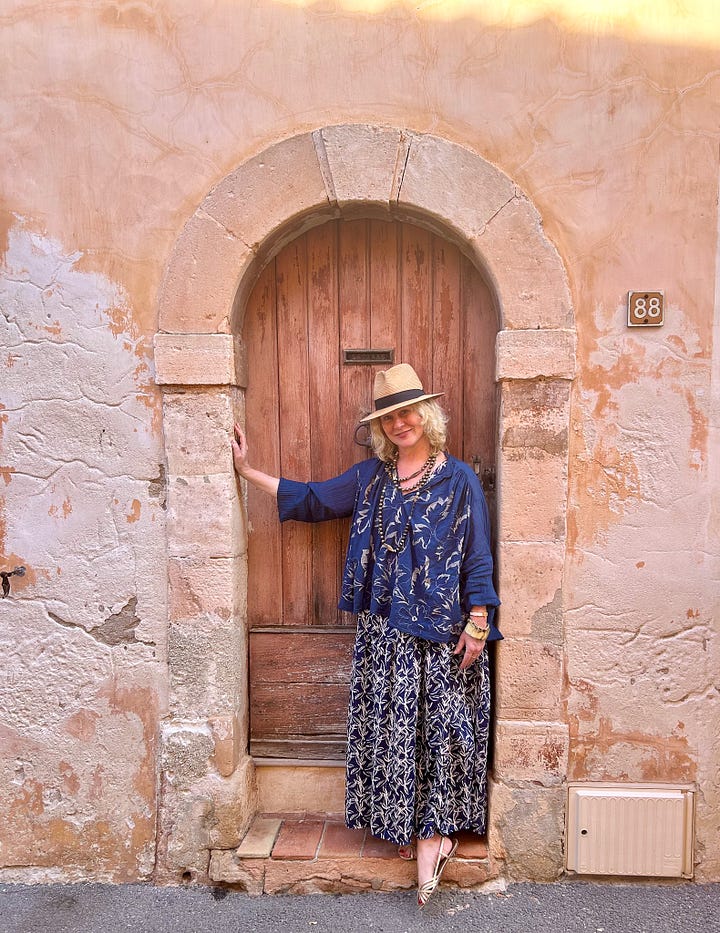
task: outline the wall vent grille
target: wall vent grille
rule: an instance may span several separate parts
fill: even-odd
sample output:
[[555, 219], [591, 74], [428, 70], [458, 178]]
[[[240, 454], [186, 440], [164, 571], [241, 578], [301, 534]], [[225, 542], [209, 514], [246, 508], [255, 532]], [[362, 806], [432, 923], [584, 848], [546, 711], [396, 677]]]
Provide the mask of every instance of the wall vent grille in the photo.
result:
[[566, 849], [568, 870], [582, 874], [660, 877], [693, 877], [693, 831], [694, 793], [693, 788], [683, 785], [583, 783], [569, 785]]

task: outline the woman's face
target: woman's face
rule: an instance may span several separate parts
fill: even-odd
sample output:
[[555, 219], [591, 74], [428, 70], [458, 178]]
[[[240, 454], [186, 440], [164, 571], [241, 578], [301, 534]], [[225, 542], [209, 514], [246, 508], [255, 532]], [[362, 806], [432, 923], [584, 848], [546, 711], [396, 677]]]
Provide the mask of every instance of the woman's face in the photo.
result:
[[379, 419], [383, 430], [388, 439], [400, 450], [409, 450], [424, 438], [424, 429], [422, 425], [421, 416], [414, 406], [409, 406], [384, 415]]

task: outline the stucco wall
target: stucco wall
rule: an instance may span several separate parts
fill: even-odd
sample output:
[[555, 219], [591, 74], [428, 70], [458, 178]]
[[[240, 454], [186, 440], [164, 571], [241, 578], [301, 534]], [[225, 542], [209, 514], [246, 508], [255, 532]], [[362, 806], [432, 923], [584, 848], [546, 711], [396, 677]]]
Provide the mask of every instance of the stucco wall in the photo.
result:
[[[670, 2], [625, 16], [620, 5], [591, 16], [581, 4], [513, 3], [501, 18], [478, 4], [299, 3], [101, 2], [47, 4], [6, 3], [0, 16], [2, 92], [0, 151], [2, 211], [0, 322], [3, 331], [1, 568], [28, 567], [0, 605], [2, 758], [0, 856], [6, 876], [148, 878], [154, 867], [159, 765], [155, 740], [166, 709], [166, 569], [164, 447], [152, 352], [162, 277], [180, 230], [211, 188], [241, 163], [280, 139], [339, 122], [389, 124], [458, 142], [495, 164], [531, 197], [567, 269], [576, 314], [578, 370], [571, 399], [568, 548], [562, 591], [543, 594], [543, 568], [557, 559], [543, 547], [529, 548], [528, 571], [547, 607], [530, 615], [518, 601], [506, 603], [503, 622], [533, 668], [532, 633], [556, 631], [567, 675], [564, 715], [570, 727], [569, 779], [692, 781], [698, 785], [698, 879], [720, 879], [718, 690], [718, 416], [720, 388], [717, 269], [720, 21], [676, 12]], [[628, 331], [623, 320], [626, 292], [636, 287], [665, 289], [668, 323], [658, 331]], [[504, 495], [527, 496], [519, 484]]]

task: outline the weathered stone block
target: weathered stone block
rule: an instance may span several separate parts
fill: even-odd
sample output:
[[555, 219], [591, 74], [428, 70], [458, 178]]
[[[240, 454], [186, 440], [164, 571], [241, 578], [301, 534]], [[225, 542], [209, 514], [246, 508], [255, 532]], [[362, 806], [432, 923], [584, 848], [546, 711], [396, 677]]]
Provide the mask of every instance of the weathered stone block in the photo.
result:
[[506, 380], [522, 380], [549, 379], [572, 380], [575, 374], [576, 358], [576, 335], [574, 330], [562, 329], [539, 329], [535, 326], [531, 329], [503, 329], [498, 332], [496, 342], [496, 377], [499, 381]]
[[550, 542], [505, 542], [500, 543], [498, 555], [498, 567], [502, 599], [501, 622], [503, 633], [507, 636], [532, 635], [534, 641], [560, 645], [563, 641], [562, 579], [565, 555], [564, 545]]
[[566, 328], [572, 326], [573, 319], [571, 299], [566, 275], [556, 249], [544, 233], [540, 215], [526, 196], [518, 195], [496, 211], [474, 244], [484, 258], [497, 281], [497, 293], [502, 296], [502, 327], [511, 329], [538, 328]]
[[308, 133], [284, 140], [243, 164], [217, 186], [203, 202], [203, 209], [232, 234], [254, 248], [288, 221], [289, 204], [294, 218], [319, 208], [328, 208], [329, 202], [312, 135]]
[[559, 720], [562, 707], [561, 697], [563, 682], [563, 661], [561, 648], [513, 639], [505, 639], [497, 653], [497, 702], [496, 707], [498, 715], [505, 719], [536, 720]]
[[235, 557], [244, 553], [246, 548], [245, 525], [237, 482], [233, 474], [229, 472], [222, 474], [206, 474], [202, 476], [169, 476], [168, 481], [167, 518], [168, 549], [170, 557], [193, 557], [214, 558]]
[[189, 871], [204, 877], [207, 873], [209, 861], [209, 837], [207, 821], [212, 809], [212, 801], [208, 797], [197, 795], [187, 795], [179, 803], [167, 836], [167, 851], [165, 868], [172, 872], [182, 873]]
[[332, 187], [339, 205], [355, 202], [382, 204], [387, 207], [390, 201], [397, 167], [401, 135], [400, 130], [364, 125], [343, 125], [328, 127], [314, 134], [322, 139], [317, 143], [322, 146], [331, 175]]
[[501, 720], [497, 723], [494, 762], [495, 779], [504, 783], [523, 782], [551, 786], [560, 784], [565, 780], [567, 773], [569, 738], [568, 726], [563, 723], [533, 723]]
[[169, 629], [168, 650], [170, 669], [170, 710], [177, 718], [205, 720], [215, 715], [225, 715], [228, 709], [239, 709], [240, 692], [245, 690], [246, 666], [246, 644], [244, 631], [240, 625], [208, 616], [196, 620], [191, 624], [171, 624]]
[[197, 475], [232, 472], [233, 467], [231, 445], [232, 429], [239, 408], [236, 392], [226, 389], [202, 390], [164, 391], [163, 396], [163, 423], [168, 471], [171, 475]]
[[209, 871], [209, 876], [212, 881], [235, 885], [246, 894], [253, 895], [264, 894], [265, 864], [263, 860], [239, 858], [234, 850], [226, 850], [216, 849], [211, 852]]
[[345, 783], [345, 767], [309, 767], [297, 768], [277, 766], [267, 767], [259, 766], [256, 770], [260, 811], [274, 813], [312, 812], [317, 813], [340, 812], [344, 811]]
[[246, 606], [247, 563], [244, 557], [202, 559], [190, 557], [174, 558], [168, 560], [168, 606], [170, 619], [175, 623], [212, 616], [224, 621], [244, 618]]
[[256, 797], [254, 775], [254, 762], [245, 754], [229, 779], [211, 775], [203, 785], [203, 791], [212, 801], [212, 807], [207, 822], [209, 845], [212, 849], [237, 848], [246, 832], [256, 810]]
[[[298, 894], [406, 890], [416, 886], [416, 863], [404, 861], [397, 858], [351, 857], [323, 858], [314, 861], [292, 860], [273, 860], [266, 863], [264, 883], [266, 894]], [[457, 859], [448, 864], [443, 876], [443, 882], [448, 881], [464, 888], [477, 888], [498, 874], [496, 865], [485, 859]], [[234, 863], [224, 860], [228, 877], [237, 876], [243, 884], [243, 872], [248, 860], [243, 861], [236, 858]]]
[[442, 876], [442, 883], [451, 882], [462, 888], [477, 888], [498, 875], [498, 868], [488, 860], [455, 859], [448, 864]]
[[188, 221], [183, 230], [170, 260], [160, 296], [159, 319], [160, 330], [172, 333], [228, 333], [230, 329], [230, 316], [240, 280], [254, 258], [253, 252], [241, 238], [221, 226], [217, 221], [198, 210]]
[[399, 205], [423, 210], [445, 225], [450, 217], [459, 231], [467, 238], [478, 236], [495, 213], [516, 196], [516, 187], [507, 176], [469, 150], [432, 136], [418, 135], [411, 138], [409, 151], [398, 199]]
[[209, 724], [213, 739], [214, 747], [212, 762], [219, 774], [225, 777], [232, 775], [238, 765], [240, 752], [238, 723], [235, 714], [211, 717]]
[[570, 397], [570, 383], [566, 380], [514, 380], [509, 381], [503, 386], [501, 416], [502, 435], [499, 442], [507, 457], [522, 459], [546, 456], [567, 456]]
[[256, 801], [254, 789], [252, 760], [246, 755], [230, 779], [221, 778], [211, 772], [199, 776], [191, 787], [180, 787], [170, 779], [175, 776], [167, 770], [164, 774], [164, 805], [159, 852], [159, 875], [168, 880], [178, 880], [177, 875], [186, 871], [205, 877], [208, 867], [209, 849], [236, 849], [255, 811]]
[[511, 458], [501, 449], [499, 460], [500, 517], [499, 540], [504, 541], [543, 541], [558, 542], [564, 539], [565, 534], [567, 485], [567, 459], [562, 456], [550, 456], [518, 458], [517, 450], [513, 450]]
[[235, 345], [237, 341], [231, 335], [220, 333], [209, 333], [175, 334], [157, 333], [154, 339], [156, 380], [159, 385], [206, 386], [219, 385], [223, 386], [236, 385], [238, 381], [236, 367]]
[[502, 850], [496, 854], [505, 859], [505, 869], [509, 878], [518, 881], [555, 881], [564, 869], [563, 846], [566, 790], [560, 787], [548, 788], [535, 786], [509, 787], [501, 783], [493, 785], [489, 809], [491, 823], [490, 840], [502, 840]]
[[209, 759], [213, 752], [213, 740], [210, 730], [206, 724], [184, 724], [165, 724], [162, 730], [162, 766], [168, 780], [178, 789], [188, 789], [208, 773]]
[[271, 860], [266, 864], [265, 881], [265, 894], [297, 894], [400, 890], [414, 887], [417, 883], [415, 862], [408, 862], [398, 859], [359, 858], [355, 859], [344, 858], [309, 861]]

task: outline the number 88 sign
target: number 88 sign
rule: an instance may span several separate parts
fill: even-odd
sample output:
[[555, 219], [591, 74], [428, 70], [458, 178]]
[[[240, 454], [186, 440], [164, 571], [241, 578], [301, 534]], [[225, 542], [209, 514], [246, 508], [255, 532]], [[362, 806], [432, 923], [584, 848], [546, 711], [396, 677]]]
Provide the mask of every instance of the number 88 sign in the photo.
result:
[[664, 322], [664, 307], [663, 292], [659, 291], [645, 292], [631, 290], [628, 294], [628, 326], [661, 326]]

